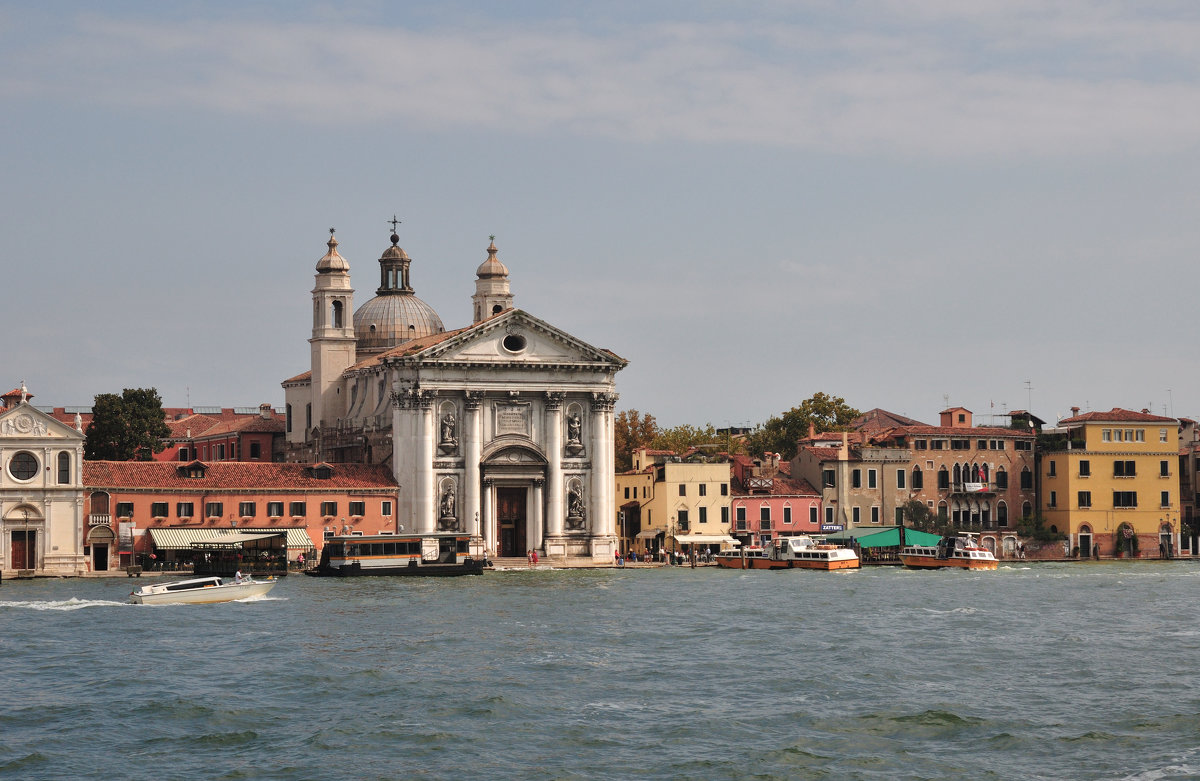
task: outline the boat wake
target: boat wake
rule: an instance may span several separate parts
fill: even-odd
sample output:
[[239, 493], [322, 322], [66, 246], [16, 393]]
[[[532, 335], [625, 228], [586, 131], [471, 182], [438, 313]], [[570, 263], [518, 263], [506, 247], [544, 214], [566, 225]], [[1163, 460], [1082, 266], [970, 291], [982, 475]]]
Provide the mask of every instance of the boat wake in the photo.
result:
[[100, 600], [82, 600], [75, 598], [61, 601], [0, 601], [0, 609], [11, 608], [21, 608], [35, 610], [49, 610], [70, 611], [88, 608], [105, 607], [128, 607], [129, 603], [120, 601]]

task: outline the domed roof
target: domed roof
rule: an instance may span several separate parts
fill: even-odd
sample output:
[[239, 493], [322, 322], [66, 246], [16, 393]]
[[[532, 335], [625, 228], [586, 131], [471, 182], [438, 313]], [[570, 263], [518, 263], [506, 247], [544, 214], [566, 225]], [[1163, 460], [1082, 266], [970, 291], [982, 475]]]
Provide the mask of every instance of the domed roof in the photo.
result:
[[349, 271], [349, 262], [339, 254], [337, 250], [338, 243], [335, 237], [333, 236], [334, 230], [330, 229], [330, 238], [327, 243], [328, 251], [317, 263], [316, 267], [317, 273], [344, 272]]
[[505, 265], [498, 259], [497, 254], [498, 250], [494, 243], [494, 237], [492, 237], [492, 241], [488, 249], [488, 257], [478, 268], [476, 272], [477, 277], [484, 278], [508, 276], [509, 271]]
[[442, 322], [433, 308], [413, 294], [401, 295], [377, 295], [357, 309], [353, 317], [354, 329], [358, 351], [372, 351], [389, 349], [405, 342], [446, 331]]
[[393, 232], [390, 245], [379, 258], [381, 283], [375, 297], [365, 303], [355, 312], [353, 320], [358, 352], [370, 352], [386, 350], [411, 340], [445, 332], [444, 325], [433, 308], [416, 296], [409, 282], [409, 269], [411, 260], [405, 251], [398, 246], [399, 237]]

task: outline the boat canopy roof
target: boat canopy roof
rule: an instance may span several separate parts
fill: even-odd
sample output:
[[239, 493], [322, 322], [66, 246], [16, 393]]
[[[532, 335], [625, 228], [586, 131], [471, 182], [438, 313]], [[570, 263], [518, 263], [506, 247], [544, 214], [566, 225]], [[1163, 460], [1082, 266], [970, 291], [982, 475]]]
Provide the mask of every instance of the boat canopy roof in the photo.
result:
[[[861, 548], [896, 547], [900, 546], [900, 538], [899, 527], [893, 527], [888, 529], [870, 530], [860, 529], [850, 530], [859, 533], [855, 534], [844, 532], [834, 535], [828, 535], [827, 541], [845, 544], [855, 540]], [[942, 536], [904, 527], [904, 545], [936, 546]]]

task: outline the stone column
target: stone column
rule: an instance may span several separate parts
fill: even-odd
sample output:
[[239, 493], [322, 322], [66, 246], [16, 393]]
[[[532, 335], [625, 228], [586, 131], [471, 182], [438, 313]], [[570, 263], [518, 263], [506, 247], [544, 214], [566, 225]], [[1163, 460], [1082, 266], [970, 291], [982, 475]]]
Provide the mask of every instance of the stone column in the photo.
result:
[[481, 524], [485, 550], [498, 556], [497, 542], [494, 530], [494, 484], [492, 480], [484, 477], [481, 501], [482, 511]]
[[481, 523], [482, 511], [480, 489], [481, 485], [480, 464], [483, 434], [481, 404], [483, 392], [468, 390], [465, 401], [466, 419], [463, 431], [463, 448], [465, 463], [464, 510], [467, 521], [467, 531], [475, 538], [480, 538], [482, 534]]
[[414, 523], [419, 533], [433, 533], [436, 529], [437, 504], [435, 494], [433, 461], [435, 448], [433, 403], [436, 391], [421, 390], [416, 398], [417, 408], [416, 454], [415, 505]]
[[545, 432], [546, 451], [548, 458], [544, 524], [545, 534], [546, 555], [565, 555], [566, 551], [564, 537], [564, 485], [562, 469], [563, 448], [562, 433], [562, 410], [565, 394], [561, 392], [547, 392], [545, 398]]
[[594, 393], [592, 402], [591, 449], [590, 453], [592, 466], [591, 479], [592, 495], [589, 502], [592, 516], [589, 520], [589, 529], [593, 537], [592, 550], [593, 558], [611, 558], [616, 545], [615, 526], [615, 481], [613, 451], [614, 445], [612, 410], [617, 399], [616, 393]]
[[529, 530], [530, 549], [542, 550], [544, 542], [544, 481], [540, 479], [535, 479], [532, 484], [531, 493], [531, 508]]

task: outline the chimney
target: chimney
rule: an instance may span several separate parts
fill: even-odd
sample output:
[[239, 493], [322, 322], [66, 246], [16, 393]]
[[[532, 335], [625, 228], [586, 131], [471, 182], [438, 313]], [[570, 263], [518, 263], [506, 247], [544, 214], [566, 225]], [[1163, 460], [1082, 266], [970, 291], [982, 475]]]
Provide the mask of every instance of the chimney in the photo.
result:
[[815, 436], [815, 427], [814, 423], [810, 419], [808, 426], [808, 439], [812, 440]]
[[1071, 409], [1072, 415], [1073, 417], [1078, 415], [1080, 411], [1080, 407], [1076, 406], [1073, 406], [1069, 409]]
[[1144, 408], [1140, 411], [1144, 414], [1150, 414], [1150, 413], [1149, 409]]
[[264, 420], [272, 420], [273, 412], [271, 405], [267, 403], [263, 403], [259, 405], [260, 415]]

